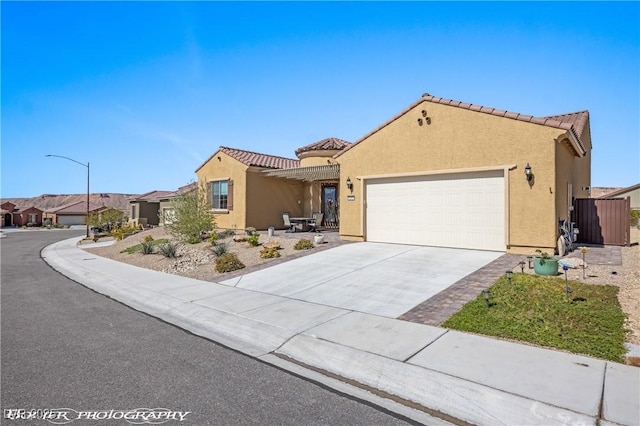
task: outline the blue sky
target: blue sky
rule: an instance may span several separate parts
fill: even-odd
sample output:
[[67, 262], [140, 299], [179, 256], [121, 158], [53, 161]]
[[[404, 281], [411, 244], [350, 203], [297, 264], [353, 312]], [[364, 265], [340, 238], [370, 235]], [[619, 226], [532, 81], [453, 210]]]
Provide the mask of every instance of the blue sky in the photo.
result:
[[91, 192], [143, 193], [155, 189], [172, 190], [195, 179], [195, 169], [222, 145], [294, 158], [294, 149], [333, 135], [354, 142], [417, 100], [423, 93], [538, 116], [589, 109], [593, 144], [592, 186], [627, 186], [640, 182], [640, 3], [563, 3], [351, 2], [280, 3], [169, 2], [1, 2], [1, 120], [1, 197], [28, 197], [46, 193], [84, 193], [86, 169], [65, 160], [45, 157], [48, 152], [91, 164]]

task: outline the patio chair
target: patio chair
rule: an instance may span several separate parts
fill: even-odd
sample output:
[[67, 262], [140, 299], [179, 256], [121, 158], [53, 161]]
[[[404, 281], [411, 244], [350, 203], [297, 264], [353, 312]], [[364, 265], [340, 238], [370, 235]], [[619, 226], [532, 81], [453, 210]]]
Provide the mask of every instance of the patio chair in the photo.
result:
[[310, 230], [314, 232], [319, 232], [323, 218], [324, 214], [319, 212], [318, 214], [314, 213], [314, 220], [310, 222], [309, 221]]
[[284, 212], [282, 216], [283, 216], [283, 219], [285, 227], [287, 227], [286, 233], [296, 232], [296, 230], [297, 226], [293, 224], [290, 220], [290, 213], [288, 212]]

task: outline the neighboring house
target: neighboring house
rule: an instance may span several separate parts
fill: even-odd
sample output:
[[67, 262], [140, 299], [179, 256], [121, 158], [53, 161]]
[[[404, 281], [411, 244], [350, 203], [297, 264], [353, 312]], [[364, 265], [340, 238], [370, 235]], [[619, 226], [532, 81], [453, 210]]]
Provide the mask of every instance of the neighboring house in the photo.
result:
[[640, 210], [640, 183], [624, 188], [620, 188], [604, 194], [597, 198], [623, 198], [630, 197], [630, 205], [632, 210]]
[[333, 146], [330, 139], [296, 150], [300, 161], [222, 147], [197, 169], [198, 181], [207, 185], [212, 210], [219, 228], [282, 227], [282, 212], [288, 211], [295, 216], [309, 216], [311, 212], [321, 210], [337, 221], [341, 238], [348, 240], [396, 243], [531, 253], [538, 247], [553, 252], [559, 234], [558, 221], [571, 218], [574, 198], [587, 198], [591, 177], [591, 137], [588, 111], [543, 117], [535, 117], [439, 98], [426, 94], [402, 112], [353, 144], [338, 140]]
[[0, 207], [1, 212], [2, 216], [2, 221], [1, 223], [2, 227], [9, 226], [14, 226], [13, 213], [16, 208], [16, 205], [10, 202], [4, 202]]
[[197, 184], [198, 183], [194, 182], [187, 185], [183, 186], [159, 199], [159, 225], [161, 226], [172, 223], [172, 219], [174, 218], [174, 208], [172, 202], [173, 199], [182, 194], [193, 191], [197, 188]]
[[43, 219], [43, 211], [33, 206], [25, 207], [19, 207], [14, 204], [9, 202], [6, 202], [0, 205], [0, 209], [2, 212], [2, 226], [41, 226]]
[[[46, 216], [47, 218], [51, 218], [53, 222], [62, 225], [70, 226], [73, 225], [86, 225], [87, 207], [87, 202], [86, 201], [79, 201], [47, 211]], [[106, 208], [104, 205], [91, 202], [89, 204], [89, 214], [94, 213]]]
[[206, 186], [208, 199], [218, 227], [228, 229], [242, 229], [249, 227], [264, 229], [270, 227], [283, 228], [283, 212], [289, 212], [293, 216], [311, 216], [312, 212], [321, 211], [325, 213], [326, 225], [338, 225], [338, 197], [339, 167], [333, 159], [334, 155], [351, 144], [338, 138], [329, 138], [312, 144], [304, 146], [296, 150], [297, 160], [222, 146], [196, 170], [199, 184]]
[[159, 225], [160, 221], [160, 204], [162, 199], [164, 199], [174, 193], [173, 191], [154, 190], [144, 194], [130, 198], [129, 201], [129, 219], [136, 224], [147, 225]]

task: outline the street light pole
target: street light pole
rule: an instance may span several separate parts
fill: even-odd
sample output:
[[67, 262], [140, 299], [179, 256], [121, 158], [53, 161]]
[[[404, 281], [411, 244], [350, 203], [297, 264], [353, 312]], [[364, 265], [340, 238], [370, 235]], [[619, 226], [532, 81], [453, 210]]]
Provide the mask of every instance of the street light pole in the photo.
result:
[[89, 203], [90, 195], [90, 163], [88, 162], [85, 164], [68, 157], [58, 155], [48, 154], [47, 153], [46, 157], [55, 157], [62, 158], [83, 166], [87, 168], [87, 186], [86, 209], [86, 238], [89, 238], [89, 217], [90, 207]]

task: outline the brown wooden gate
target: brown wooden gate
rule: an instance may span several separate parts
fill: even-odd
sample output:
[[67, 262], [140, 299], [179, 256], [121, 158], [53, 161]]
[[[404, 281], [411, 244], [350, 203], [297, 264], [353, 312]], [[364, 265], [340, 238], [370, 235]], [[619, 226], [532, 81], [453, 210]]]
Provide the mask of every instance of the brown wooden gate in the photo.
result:
[[578, 239], [578, 243], [586, 244], [617, 245], [630, 245], [630, 198], [595, 199], [575, 199], [575, 222], [579, 230]]

